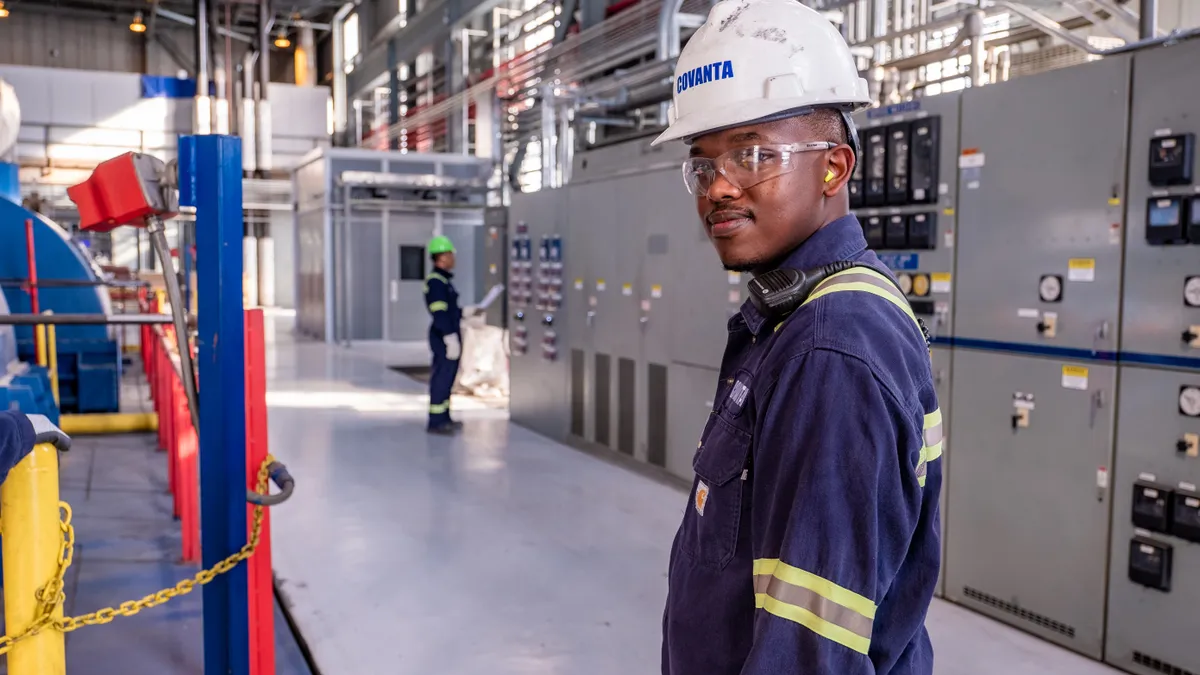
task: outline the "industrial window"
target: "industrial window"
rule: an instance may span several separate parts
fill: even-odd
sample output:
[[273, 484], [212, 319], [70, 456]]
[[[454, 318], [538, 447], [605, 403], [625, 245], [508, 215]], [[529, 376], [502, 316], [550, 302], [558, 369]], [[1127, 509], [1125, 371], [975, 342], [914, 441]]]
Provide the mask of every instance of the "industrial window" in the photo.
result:
[[358, 56], [360, 47], [359, 40], [359, 19], [357, 11], [348, 17], [343, 25], [343, 38], [344, 60], [346, 67], [346, 72], [349, 73], [353, 68], [353, 60]]
[[425, 279], [425, 248], [421, 246], [412, 246], [400, 245], [400, 281], [419, 280]]

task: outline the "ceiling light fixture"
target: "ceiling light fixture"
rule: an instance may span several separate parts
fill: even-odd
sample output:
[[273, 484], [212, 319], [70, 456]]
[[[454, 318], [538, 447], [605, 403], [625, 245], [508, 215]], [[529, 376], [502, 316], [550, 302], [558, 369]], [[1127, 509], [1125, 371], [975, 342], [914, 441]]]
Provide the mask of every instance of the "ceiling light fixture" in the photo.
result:
[[132, 32], [139, 33], [145, 32], [147, 28], [143, 21], [143, 17], [141, 12], [137, 11], [134, 15], [133, 19], [129, 26], [129, 28]]
[[274, 45], [278, 48], [285, 49], [291, 46], [291, 43], [284, 29], [281, 26], [274, 40]]

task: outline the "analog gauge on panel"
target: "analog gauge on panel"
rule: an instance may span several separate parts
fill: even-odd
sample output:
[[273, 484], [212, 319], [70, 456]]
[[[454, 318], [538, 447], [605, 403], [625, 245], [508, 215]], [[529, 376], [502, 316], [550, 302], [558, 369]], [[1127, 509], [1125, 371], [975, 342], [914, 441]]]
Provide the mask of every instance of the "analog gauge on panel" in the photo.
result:
[[1191, 417], [1200, 417], [1200, 387], [1192, 386], [1184, 386], [1180, 388], [1179, 401], [1179, 409], [1182, 414]]
[[923, 297], [927, 296], [930, 290], [930, 279], [928, 275], [924, 274], [918, 274], [913, 277], [913, 294], [919, 297]]
[[1184, 294], [1185, 304], [1190, 307], [1200, 307], [1200, 276], [1191, 276], [1186, 279], [1184, 289]]
[[912, 286], [913, 284], [911, 275], [906, 273], [902, 273], [897, 276], [898, 285], [900, 289], [905, 295], [909, 295], [912, 291]]
[[1061, 276], [1055, 275], [1046, 275], [1041, 278], [1039, 286], [1039, 293], [1040, 299], [1044, 302], [1057, 302], [1061, 300], [1062, 292], [1062, 280]]

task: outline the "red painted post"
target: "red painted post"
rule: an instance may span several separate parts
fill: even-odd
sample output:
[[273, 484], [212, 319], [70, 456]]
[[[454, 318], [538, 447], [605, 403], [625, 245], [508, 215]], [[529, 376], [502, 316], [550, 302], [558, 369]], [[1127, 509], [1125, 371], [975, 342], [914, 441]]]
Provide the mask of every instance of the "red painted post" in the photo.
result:
[[180, 487], [180, 467], [179, 469], [181, 421], [178, 415], [179, 400], [183, 394], [181, 383], [174, 375], [169, 363], [162, 367], [165, 391], [164, 395], [161, 415], [167, 422], [166, 438], [167, 442], [164, 448], [168, 457], [169, 469], [169, 483], [173, 496], [173, 515], [177, 518], [183, 518], [183, 497]]
[[[251, 663], [251, 675], [275, 675], [274, 603], [270, 527], [270, 512], [268, 508], [264, 513], [259, 545], [254, 556], [248, 560], [248, 584]], [[245, 311], [245, 359], [247, 454], [247, 476], [250, 490], [255, 488], [259, 468], [269, 453], [266, 396], [264, 315], [260, 308]], [[247, 515], [248, 527], [253, 527], [253, 507], [248, 505]]]
[[[32, 219], [26, 219], [25, 223], [28, 275], [28, 289], [30, 297], [31, 313], [40, 315], [34, 234]], [[34, 326], [33, 331], [35, 355], [40, 353], [40, 340], [38, 330]]]
[[191, 423], [185, 394], [180, 380], [176, 377], [173, 381], [176, 394], [176, 404], [173, 408], [176, 429], [177, 479], [181, 519], [182, 547], [182, 558], [184, 563], [197, 563], [201, 560], [199, 539], [200, 529], [199, 517], [198, 452], [198, 436]]

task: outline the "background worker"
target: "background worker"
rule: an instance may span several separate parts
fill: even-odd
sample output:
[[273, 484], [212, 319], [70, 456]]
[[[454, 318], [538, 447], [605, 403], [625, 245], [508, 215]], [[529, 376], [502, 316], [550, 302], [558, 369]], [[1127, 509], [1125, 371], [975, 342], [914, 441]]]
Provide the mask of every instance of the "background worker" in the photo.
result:
[[431, 257], [434, 268], [426, 278], [424, 286], [425, 301], [432, 318], [429, 334], [430, 345], [432, 352], [432, 371], [430, 381], [430, 404], [427, 432], [439, 434], [451, 434], [462, 425], [451, 419], [449, 414], [451, 392], [457, 375], [461, 350], [460, 322], [462, 314], [458, 299], [458, 294], [452, 283], [455, 260], [455, 249], [450, 239], [444, 236], [435, 236], [430, 240], [427, 249]]
[[732, 319], [714, 405], [693, 462], [696, 478], [670, 558], [661, 671], [667, 675], [930, 675], [933, 656], [924, 621], [938, 576], [941, 425], [925, 333], [890, 273], [867, 247], [859, 222], [849, 212], [846, 185], [857, 160], [850, 112], [872, 100], [844, 40], [825, 17], [793, 0], [722, 0], [679, 56], [669, 128], [654, 143], [684, 139], [690, 146], [683, 174], [711, 242], [726, 269], [752, 273], [751, 298]]

